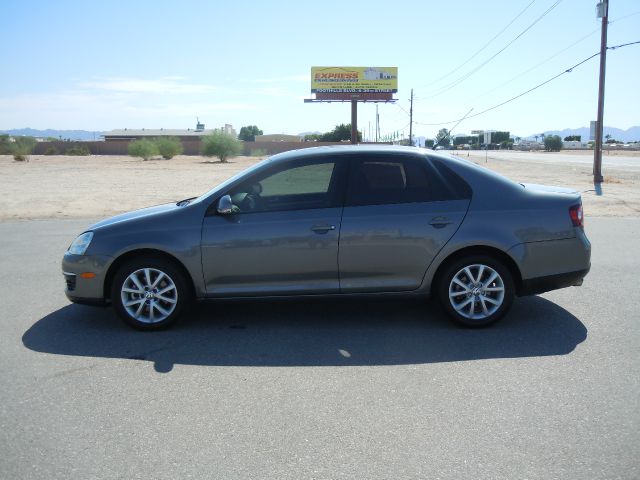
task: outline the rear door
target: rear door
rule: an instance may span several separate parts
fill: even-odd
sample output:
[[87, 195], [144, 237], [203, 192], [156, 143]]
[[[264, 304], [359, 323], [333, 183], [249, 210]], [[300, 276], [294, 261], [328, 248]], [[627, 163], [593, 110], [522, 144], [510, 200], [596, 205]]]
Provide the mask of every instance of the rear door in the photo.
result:
[[435, 168], [423, 155], [391, 154], [368, 154], [351, 162], [340, 236], [339, 255], [340, 287], [343, 293], [387, 291], [410, 291], [418, 288], [429, 264], [456, 231], [465, 216], [470, 201], [471, 193], [467, 185], [452, 172]]

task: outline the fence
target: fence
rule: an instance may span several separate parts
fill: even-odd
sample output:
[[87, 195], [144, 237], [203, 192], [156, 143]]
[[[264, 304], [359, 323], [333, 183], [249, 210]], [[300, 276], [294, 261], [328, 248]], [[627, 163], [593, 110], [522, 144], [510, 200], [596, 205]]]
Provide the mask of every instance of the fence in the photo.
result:
[[[130, 142], [129, 140], [112, 140], [108, 141], [52, 141], [38, 142], [33, 153], [37, 155], [42, 155], [48, 152], [56, 152], [56, 154], [64, 155], [68, 150], [74, 147], [83, 147], [89, 150], [92, 155], [128, 155], [127, 148]], [[270, 155], [291, 150], [322, 146], [339, 145], [348, 145], [348, 143], [342, 142], [266, 142], [243, 142], [243, 155]], [[201, 155], [201, 141], [199, 140], [182, 140], [183, 150], [183, 154], [188, 155]]]

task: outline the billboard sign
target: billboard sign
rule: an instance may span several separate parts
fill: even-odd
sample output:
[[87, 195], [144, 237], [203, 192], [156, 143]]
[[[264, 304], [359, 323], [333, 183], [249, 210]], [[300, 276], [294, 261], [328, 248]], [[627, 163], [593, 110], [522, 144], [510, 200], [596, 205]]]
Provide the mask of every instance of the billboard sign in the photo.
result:
[[311, 92], [325, 94], [393, 93], [397, 92], [397, 67], [311, 67]]

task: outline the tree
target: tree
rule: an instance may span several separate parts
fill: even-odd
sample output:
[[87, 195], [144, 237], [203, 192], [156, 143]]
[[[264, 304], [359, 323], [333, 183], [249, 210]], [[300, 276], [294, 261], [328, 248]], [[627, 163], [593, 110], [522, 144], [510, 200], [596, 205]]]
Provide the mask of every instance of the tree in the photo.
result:
[[179, 138], [175, 137], [167, 136], [157, 137], [154, 142], [156, 145], [160, 155], [165, 159], [170, 159], [177, 155], [181, 154], [183, 151], [183, 146]]
[[147, 139], [140, 139], [129, 143], [128, 148], [128, 155], [135, 157], [139, 157], [146, 161], [160, 153], [157, 144], [151, 140]]
[[425, 147], [428, 148], [432, 148], [434, 145], [434, 140], [432, 139], [426, 139], [425, 142]]
[[258, 135], [263, 135], [263, 131], [259, 129], [255, 124], [250, 126], [243, 126], [240, 130], [238, 137], [239, 140], [246, 141], [251, 141], [251, 142], [255, 141], [255, 137]]
[[436, 142], [437, 146], [450, 146], [451, 141], [450, 140], [450, 132], [445, 128], [441, 128], [436, 136]]
[[[325, 133], [320, 136], [320, 140], [326, 142], [334, 142], [349, 141], [351, 138], [351, 124], [340, 124], [335, 127], [333, 131]], [[362, 141], [362, 134], [358, 130], [357, 137], [358, 142]]]
[[562, 148], [562, 140], [560, 136], [556, 135], [549, 135], [544, 138], [544, 142], [545, 150], [551, 152], [555, 151], [559, 152]]
[[226, 163], [228, 158], [239, 155], [243, 148], [241, 141], [237, 139], [233, 136], [219, 130], [214, 130], [214, 132], [202, 138], [202, 152], [204, 156], [210, 157], [215, 156], [219, 158], [222, 163]]
[[566, 137], [564, 137], [564, 141], [581, 141], [581, 135], [570, 135]]

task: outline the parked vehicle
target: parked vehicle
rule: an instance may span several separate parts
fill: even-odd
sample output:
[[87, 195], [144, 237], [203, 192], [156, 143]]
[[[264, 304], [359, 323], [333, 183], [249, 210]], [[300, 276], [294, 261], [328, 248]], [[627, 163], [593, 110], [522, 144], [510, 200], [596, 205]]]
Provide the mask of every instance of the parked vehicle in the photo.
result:
[[112, 304], [118, 314], [133, 327], [145, 330], [163, 328], [174, 322], [192, 299], [265, 297], [382, 295], [436, 297], [452, 319], [466, 326], [487, 326], [507, 313], [515, 297], [581, 284], [590, 267], [590, 244], [584, 232], [580, 193], [562, 188], [518, 184], [471, 162], [434, 151], [407, 147], [343, 146], [302, 149], [275, 155], [232, 178], [199, 197], [130, 212], [94, 224], [74, 240], [61, 262], [69, 300], [86, 304]]

